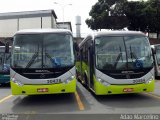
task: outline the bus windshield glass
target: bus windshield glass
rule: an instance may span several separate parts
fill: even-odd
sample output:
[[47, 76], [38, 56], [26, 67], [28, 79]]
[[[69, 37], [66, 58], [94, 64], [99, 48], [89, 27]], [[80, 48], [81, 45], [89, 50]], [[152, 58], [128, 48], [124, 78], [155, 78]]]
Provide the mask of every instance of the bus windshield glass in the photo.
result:
[[11, 55], [10, 50], [11, 46], [9, 49], [9, 53], [5, 53], [5, 46], [0, 46], [0, 71], [4, 72], [8, 72], [10, 69], [10, 65]]
[[57, 68], [71, 66], [74, 64], [73, 42], [73, 37], [69, 34], [51, 33], [44, 33], [40, 34], [19, 34], [14, 37], [14, 45], [12, 59], [12, 67], [17, 68]]
[[95, 39], [96, 65], [96, 66], [98, 69], [109, 70], [131, 70], [145, 68], [149, 68], [153, 66], [153, 61], [151, 53], [151, 49], [148, 41], [146, 37], [142, 36], [124, 36], [126, 37], [120, 36], [121, 37], [115, 36], [102, 36], [104, 37], [99, 37]]

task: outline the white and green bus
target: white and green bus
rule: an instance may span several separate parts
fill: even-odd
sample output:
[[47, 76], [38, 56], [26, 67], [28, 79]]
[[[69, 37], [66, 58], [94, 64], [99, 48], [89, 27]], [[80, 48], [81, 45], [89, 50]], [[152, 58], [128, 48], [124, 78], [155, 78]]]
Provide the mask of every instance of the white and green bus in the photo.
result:
[[154, 44], [156, 45], [151, 45], [151, 46], [153, 50], [154, 66], [155, 66], [155, 75], [156, 77], [160, 77], [160, 44]]
[[77, 64], [77, 79], [78, 79], [97, 95], [120, 94], [129, 93], [133, 93], [150, 92], [154, 90], [154, 86], [155, 82], [154, 77], [154, 71], [152, 54], [150, 44], [148, 38], [144, 34], [140, 32], [130, 31], [111, 31], [107, 32], [100, 32], [87, 36], [79, 45], [79, 52]]
[[75, 92], [76, 88], [75, 66], [74, 49], [73, 38], [72, 34], [69, 30], [59, 29], [29, 29], [27, 30], [22, 30], [17, 32], [14, 36], [12, 52], [11, 67], [10, 71], [11, 81], [11, 86], [12, 94], [15, 95], [26, 95], [47, 94], [68, 93], [72, 93]]

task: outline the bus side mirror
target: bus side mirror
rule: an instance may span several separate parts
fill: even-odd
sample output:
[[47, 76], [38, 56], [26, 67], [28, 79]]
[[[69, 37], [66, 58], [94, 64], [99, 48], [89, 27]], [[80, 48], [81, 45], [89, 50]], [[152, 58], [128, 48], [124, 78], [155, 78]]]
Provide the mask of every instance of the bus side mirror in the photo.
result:
[[155, 48], [151, 48], [153, 54], [156, 54], [156, 52]]
[[9, 43], [8, 41], [5, 45], [5, 53], [9, 53]]

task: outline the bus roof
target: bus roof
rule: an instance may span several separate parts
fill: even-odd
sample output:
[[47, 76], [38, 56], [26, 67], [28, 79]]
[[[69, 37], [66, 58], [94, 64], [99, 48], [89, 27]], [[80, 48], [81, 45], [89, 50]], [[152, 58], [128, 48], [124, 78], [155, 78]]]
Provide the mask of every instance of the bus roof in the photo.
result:
[[18, 31], [17, 30], [16, 34], [33, 34], [46, 33], [67, 33], [65, 34], [69, 33], [67, 34], [72, 34], [70, 30], [64, 29], [26, 29]]
[[83, 42], [84, 44], [86, 40], [87, 42], [88, 38], [91, 38], [93, 40], [95, 39], [93, 38], [104, 36], [147, 36], [145, 34], [139, 31], [107, 31], [105, 32], [95, 32], [91, 34], [90, 34], [85, 38], [84, 39], [79, 45], [79, 47], [83, 45]]
[[123, 36], [134, 35], [138, 35], [147, 36], [145, 34], [139, 31], [108, 31], [104, 32], [97, 32], [92, 35], [96, 37], [101, 36]]

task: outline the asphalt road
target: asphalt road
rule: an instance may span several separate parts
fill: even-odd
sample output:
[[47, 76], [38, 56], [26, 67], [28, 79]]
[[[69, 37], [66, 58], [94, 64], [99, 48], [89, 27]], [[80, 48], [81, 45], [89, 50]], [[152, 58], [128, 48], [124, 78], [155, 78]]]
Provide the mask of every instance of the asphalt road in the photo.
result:
[[[8, 118], [12, 117], [15, 118], [11, 120], [23, 120], [21, 119], [30, 120], [30, 119], [39, 120], [55, 119], [76, 120], [85, 119], [90, 120], [90, 119], [94, 120], [107, 118], [107, 120], [114, 119], [114, 120], [119, 119], [124, 119], [127, 117], [132, 118], [132, 120], [135, 116], [138, 120], [137, 116], [132, 115], [135, 114], [141, 114], [148, 115], [153, 114], [157, 115], [156, 118], [160, 119], [160, 81], [156, 81], [156, 87], [155, 92], [151, 93], [132, 94], [118, 95], [100, 96], [96, 96], [89, 91], [83, 86], [78, 82], [77, 85], [77, 89], [76, 93], [72, 94], [59, 94], [53, 95], [19, 96], [15, 96], [11, 95], [11, 91], [9, 86], [0, 86], [0, 120], [8, 120], [4, 118], [10, 117]], [[126, 116], [126, 115], [130, 115], [131, 116]]]

